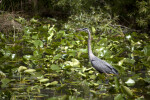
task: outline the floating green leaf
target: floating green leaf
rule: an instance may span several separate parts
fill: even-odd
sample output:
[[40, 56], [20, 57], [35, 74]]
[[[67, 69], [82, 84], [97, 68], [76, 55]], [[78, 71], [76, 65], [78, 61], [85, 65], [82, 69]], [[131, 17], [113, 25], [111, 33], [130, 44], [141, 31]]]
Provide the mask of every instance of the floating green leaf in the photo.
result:
[[57, 59], [61, 58], [62, 55], [60, 54], [58, 54], [54, 56], [53, 59], [53, 60], [57, 60]]
[[123, 62], [123, 60], [120, 60], [118, 63], [119, 66], [122, 66]]
[[0, 72], [0, 77], [1, 79], [6, 77], [6, 74], [1, 71]]
[[120, 65], [121, 67], [124, 62], [126, 63], [129, 63], [134, 64], [135, 62], [135, 60], [133, 59], [125, 58], [121, 60], [118, 62], [119, 67]]
[[27, 60], [30, 60], [32, 57], [32, 55], [24, 55], [23, 58]]
[[89, 74], [93, 74], [95, 72], [91, 70], [90, 69]]
[[133, 79], [129, 78], [125, 83], [129, 86], [134, 86], [135, 82]]
[[84, 74], [80, 72], [79, 71], [79, 75], [84, 76], [82, 77], [86, 77], [86, 74]]
[[144, 53], [146, 56], [150, 56], [150, 45], [148, 45], [144, 47]]
[[51, 67], [52, 70], [59, 71], [60, 69], [60, 67], [58, 65], [54, 64], [52, 64]]
[[115, 86], [118, 91], [119, 89], [119, 85], [120, 87], [119, 80], [116, 76], [114, 79], [115, 79]]
[[28, 68], [24, 66], [20, 66], [18, 69], [18, 71], [19, 73], [27, 69]]
[[7, 78], [3, 78], [1, 81], [2, 83], [1, 87], [3, 88], [8, 86], [8, 84], [11, 80]]
[[80, 63], [77, 59], [73, 58], [71, 59], [72, 61], [71, 66], [74, 67], [80, 67]]
[[48, 79], [40, 79], [40, 81], [39, 79], [40, 83], [46, 82], [50, 80]]
[[95, 33], [96, 31], [96, 30], [93, 26], [92, 28], [92, 32]]
[[135, 60], [134, 59], [124, 58], [123, 60], [124, 62], [134, 64], [135, 62]]
[[35, 69], [28, 69], [23, 72], [27, 73], [32, 73], [36, 71]]
[[121, 89], [124, 93], [130, 97], [134, 96], [133, 95], [132, 91], [127, 87], [122, 85], [121, 84]]
[[33, 40], [32, 42], [35, 46], [37, 49], [39, 47], [43, 47], [43, 42], [40, 40]]
[[58, 83], [58, 81], [53, 81], [53, 82], [45, 84], [46, 88], [48, 86], [54, 85], [57, 85]]

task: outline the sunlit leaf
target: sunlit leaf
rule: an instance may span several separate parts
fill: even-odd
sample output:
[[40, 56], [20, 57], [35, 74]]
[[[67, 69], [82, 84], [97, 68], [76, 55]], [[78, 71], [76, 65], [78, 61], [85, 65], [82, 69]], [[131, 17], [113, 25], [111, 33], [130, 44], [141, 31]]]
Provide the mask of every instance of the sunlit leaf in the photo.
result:
[[124, 58], [123, 60], [124, 62], [134, 64], [135, 62], [135, 60], [134, 59]]
[[0, 79], [7, 77], [6, 76], [6, 74], [1, 71], [0, 72]]
[[60, 69], [61, 68], [57, 65], [53, 64], [50, 66], [52, 70], [59, 71]]
[[53, 60], [57, 60], [57, 59], [61, 58], [62, 55], [60, 54], [58, 54], [54, 56], [53, 59]]
[[64, 30], [60, 30], [58, 33], [58, 34], [57, 38], [61, 38], [64, 34], [65, 36], [65, 31]]
[[148, 75], [150, 75], [150, 70], [148, 70]]
[[97, 83], [93, 83], [94, 86], [99, 86], [99, 84]]
[[84, 76], [82, 77], [86, 77], [86, 74], [84, 74], [80, 72], [79, 71], [79, 75]]
[[34, 40], [32, 41], [33, 43], [36, 47], [36, 48], [41, 47], [43, 47], [43, 42], [40, 40]]
[[40, 72], [33, 72], [35, 73], [31, 76], [36, 77], [38, 78], [36, 79], [42, 79], [44, 77], [42, 73]]
[[150, 61], [150, 55], [147, 59], [147, 61]]
[[80, 67], [80, 63], [77, 59], [73, 58], [71, 59], [72, 61], [71, 66], [74, 67]]
[[60, 76], [56, 73], [50, 73], [48, 74], [44, 74], [44, 76], [49, 77], [56, 77]]
[[48, 29], [48, 26], [47, 25], [43, 25], [43, 29]]
[[90, 90], [90, 92], [95, 94], [98, 93], [94, 90]]
[[12, 53], [8, 50], [3, 51], [5, 50], [0, 50], [2, 51], [4, 56], [7, 57], [11, 56]]
[[67, 61], [63, 63], [65, 64], [65, 68], [70, 68], [71, 66], [72, 61], [71, 63], [71, 61]]
[[148, 45], [144, 47], [144, 53], [146, 56], [150, 56], [150, 45]]
[[38, 34], [36, 34], [32, 36], [32, 39], [38, 39]]
[[54, 85], [57, 85], [58, 83], [58, 81], [53, 81], [53, 82], [45, 84], [46, 88], [48, 86]]
[[33, 18], [30, 20], [30, 22], [35, 23], [37, 23], [39, 21]]
[[39, 81], [40, 83], [49, 81], [49, 79], [40, 79]]
[[118, 63], [119, 66], [122, 66], [123, 62], [123, 60], [120, 60]]
[[24, 66], [20, 66], [18, 69], [18, 71], [19, 73], [27, 69], [28, 68]]
[[52, 37], [53, 37], [55, 31], [54, 26], [52, 27], [50, 27], [48, 31], [49, 37], [48, 35], [47, 40], [51, 42], [52, 41]]
[[125, 83], [129, 86], [134, 86], [135, 82], [133, 79], [129, 78]]
[[27, 60], [30, 60], [32, 57], [32, 55], [24, 55], [23, 58]]
[[135, 60], [133, 59], [125, 58], [121, 60], [118, 62], [119, 67], [120, 65], [121, 67], [124, 62], [126, 63], [129, 63], [134, 64], [135, 62]]
[[[26, 26], [24, 29], [24, 34], [25, 32], [24, 38], [28, 38], [29, 35], [30, 37], [31, 31], [29, 31], [33, 28]], [[27, 35], [27, 36], [26, 37], [26, 35]]]
[[63, 59], [67, 58], [68, 55], [67, 54], [63, 54], [62, 56], [62, 60]]
[[93, 26], [92, 28], [92, 32], [95, 33], [96, 31], [96, 30]]
[[38, 51], [36, 49], [33, 53], [34, 56], [36, 56], [40, 55]]
[[26, 20], [24, 18], [20, 17], [19, 18], [15, 18], [15, 21], [20, 22], [18, 23], [25, 24], [26, 22]]
[[16, 56], [16, 54], [12, 54], [11, 57], [13, 60]]
[[95, 79], [96, 77], [96, 75], [90, 75], [90, 79]]
[[32, 73], [36, 71], [35, 69], [28, 69], [23, 72], [27, 73]]
[[131, 39], [131, 35], [127, 35], [126, 37], [128, 40]]
[[87, 73], [92, 74], [95, 72], [91, 70]]
[[132, 91], [127, 87], [122, 85], [121, 84], [121, 88], [124, 93], [130, 97], [134, 96], [133, 95]]

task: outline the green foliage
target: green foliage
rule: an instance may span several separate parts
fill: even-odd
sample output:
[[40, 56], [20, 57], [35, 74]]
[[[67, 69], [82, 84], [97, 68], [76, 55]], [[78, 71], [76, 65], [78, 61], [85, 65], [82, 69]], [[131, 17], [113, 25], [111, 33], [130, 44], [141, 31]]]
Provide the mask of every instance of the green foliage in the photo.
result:
[[[82, 16], [83, 17], [86, 18], [86, 16], [82, 15], [83, 12], [87, 12], [88, 13], [87, 16], [92, 23], [88, 24], [90, 26], [93, 22], [91, 21], [94, 21], [96, 27], [97, 28], [98, 27], [97, 24], [105, 22], [107, 18], [108, 21], [108, 15], [106, 19], [106, 17], [101, 17], [102, 13], [100, 10], [102, 8], [105, 13], [109, 13], [109, 19], [112, 21], [114, 21], [110, 19], [117, 17], [115, 16], [118, 16], [118, 22], [129, 27], [129, 26], [133, 28], [138, 30], [142, 30], [143, 32], [148, 31], [149, 27], [150, 13], [150, 4], [149, 0], [103, 0], [72, 0], [74, 1], [68, 0], [20, 0], [12, 0], [14, 1], [8, 0], [3, 0], [0, 4], [0, 9], [4, 11], [24, 11], [31, 14], [32, 15], [38, 15], [47, 16], [52, 16], [59, 19], [64, 20], [68, 19], [71, 15], [72, 18], [75, 14], [80, 17], [78, 17], [78, 19], [82, 18], [81, 20], [83, 20]], [[111, 23], [107, 24], [104, 24], [108, 27], [106, 28], [109, 29], [113, 30], [115, 28], [113, 25], [113, 28], [108, 28], [112, 22]], [[90, 18], [90, 17], [93, 13], [94, 15], [96, 11], [97, 15], [93, 18]], [[88, 19], [85, 19], [85, 24], [86, 23], [89, 23], [89, 21], [86, 21]], [[101, 20], [100, 21], [102, 22], [99, 22], [99, 18], [105, 18]], [[32, 20], [34, 23], [34, 19], [32, 19], [31, 22], [32, 24]], [[103, 24], [99, 24], [102, 26], [103, 26]], [[83, 24], [79, 24], [77, 25], [81, 25]], [[98, 11], [100, 14], [97, 13]], [[98, 22], [95, 23], [95, 21], [96, 21]], [[76, 20], [78, 20], [77, 19], [73, 19]]]
[[50, 16], [54, 16], [58, 18], [60, 17], [65, 18], [66, 18], [72, 14], [78, 13], [84, 11], [82, 10], [89, 11], [89, 8], [95, 6], [97, 7], [99, 2], [96, 0], [86, 0], [88, 1], [82, 0], [72, 0], [74, 1], [68, 0], [28, 0], [30, 1], [24, 0], [14, 0], [12, 1], [8, 0], [4, 0], [3, 2], [2, 0], [1, 6], [2, 4], [1, 9], [5, 11], [24, 11], [28, 13], [29, 12], [30, 14], [37, 15], [37, 14], [39, 15]]
[[150, 2], [148, 1], [137, 1], [136, 4], [138, 8], [138, 13], [137, 11], [138, 15], [136, 19], [137, 24], [141, 27], [148, 27], [150, 18], [149, 13], [150, 15], [150, 10], [149, 12], [150, 7], [148, 6], [150, 6]]
[[[114, 98], [116, 100], [129, 99], [146, 98], [144, 97], [150, 94], [148, 93], [150, 80], [149, 81], [150, 64], [149, 37], [146, 33], [140, 34], [135, 32], [123, 34], [123, 30], [120, 25], [116, 25], [115, 21], [117, 18], [113, 20], [108, 14], [104, 14], [101, 12], [95, 12], [94, 11], [90, 14], [86, 13], [82, 13], [75, 16], [71, 16], [69, 21], [62, 25], [62, 29], [57, 28], [56, 25], [44, 24], [38, 20], [33, 18], [28, 21], [21, 17], [15, 20], [19, 22], [23, 25], [23, 33], [10, 33], [10, 36], [4, 33], [0, 33], [0, 64], [0, 77], [2, 77], [1, 82], [1, 88], [0, 97], [7, 99], [27, 99], [46, 98], [50, 100], [60, 99], [62, 98], [71, 100], [94, 99], [110, 99]], [[119, 72], [119, 76], [107, 77], [109, 80], [109, 84], [105, 84], [105, 80], [106, 76], [98, 73], [95, 69], [93, 69], [89, 63], [88, 57], [87, 46], [87, 33], [81, 32], [76, 32], [75, 29], [86, 26], [91, 29], [93, 38], [92, 42], [92, 46], [94, 54], [100, 58], [105, 60], [115, 67]]]
[[149, 22], [150, 18], [149, 13], [150, 15], [150, 4], [149, 0], [148, 1], [146, 0], [140, 0], [142, 1], [136, 0], [116, 0], [118, 1], [114, 0], [106, 0], [106, 4], [105, 7], [107, 10], [108, 11], [114, 16], [119, 16], [119, 18], [120, 22], [126, 24], [124, 25], [131, 26], [133, 28], [135, 28], [139, 30], [140, 29], [145, 32], [146, 31], [148, 31], [149, 27]]

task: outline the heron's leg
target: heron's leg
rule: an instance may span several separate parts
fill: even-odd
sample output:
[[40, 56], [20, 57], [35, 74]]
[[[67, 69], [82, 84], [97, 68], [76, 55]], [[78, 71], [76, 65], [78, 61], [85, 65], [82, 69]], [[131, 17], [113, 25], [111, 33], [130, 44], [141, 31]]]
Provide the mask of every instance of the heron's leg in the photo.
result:
[[108, 76], [110, 76], [104, 73], [99, 73], [98, 76], [99, 76], [98, 79], [102, 81], [103, 84], [107, 84], [108, 86], [109, 82]]
[[109, 83], [109, 74], [105, 73], [103, 74], [105, 74], [105, 78], [103, 82], [104, 83], [108, 85]]
[[109, 84], [109, 80], [110, 80], [113, 75], [114, 77], [114, 74], [109, 74], [105, 73], [106, 78], [105, 81], [106, 84]]
[[106, 75], [106, 77], [104, 81], [106, 82], [104, 83], [108, 85], [109, 83], [109, 76]]

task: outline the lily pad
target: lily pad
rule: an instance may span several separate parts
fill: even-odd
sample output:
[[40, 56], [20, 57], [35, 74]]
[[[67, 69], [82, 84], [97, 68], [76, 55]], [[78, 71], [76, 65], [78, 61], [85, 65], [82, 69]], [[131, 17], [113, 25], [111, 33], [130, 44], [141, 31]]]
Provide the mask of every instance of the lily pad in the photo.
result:
[[18, 71], [19, 73], [25, 70], [27, 70], [27, 67], [23, 66], [20, 66], [18, 69]]
[[41, 84], [41, 82], [46, 82], [50, 80], [48, 79], [41, 79], [39, 80]]
[[28, 69], [23, 72], [27, 73], [32, 73], [36, 71], [35, 69]]
[[57, 85], [58, 83], [58, 81], [53, 81], [53, 82], [45, 84], [46, 88], [48, 86], [54, 85]]
[[134, 96], [133, 95], [132, 91], [127, 87], [122, 85], [121, 88], [124, 93], [130, 97]]
[[134, 86], [135, 85], [135, 81], [133, 79], [129, 78], [125, 83], [129, 86]]

